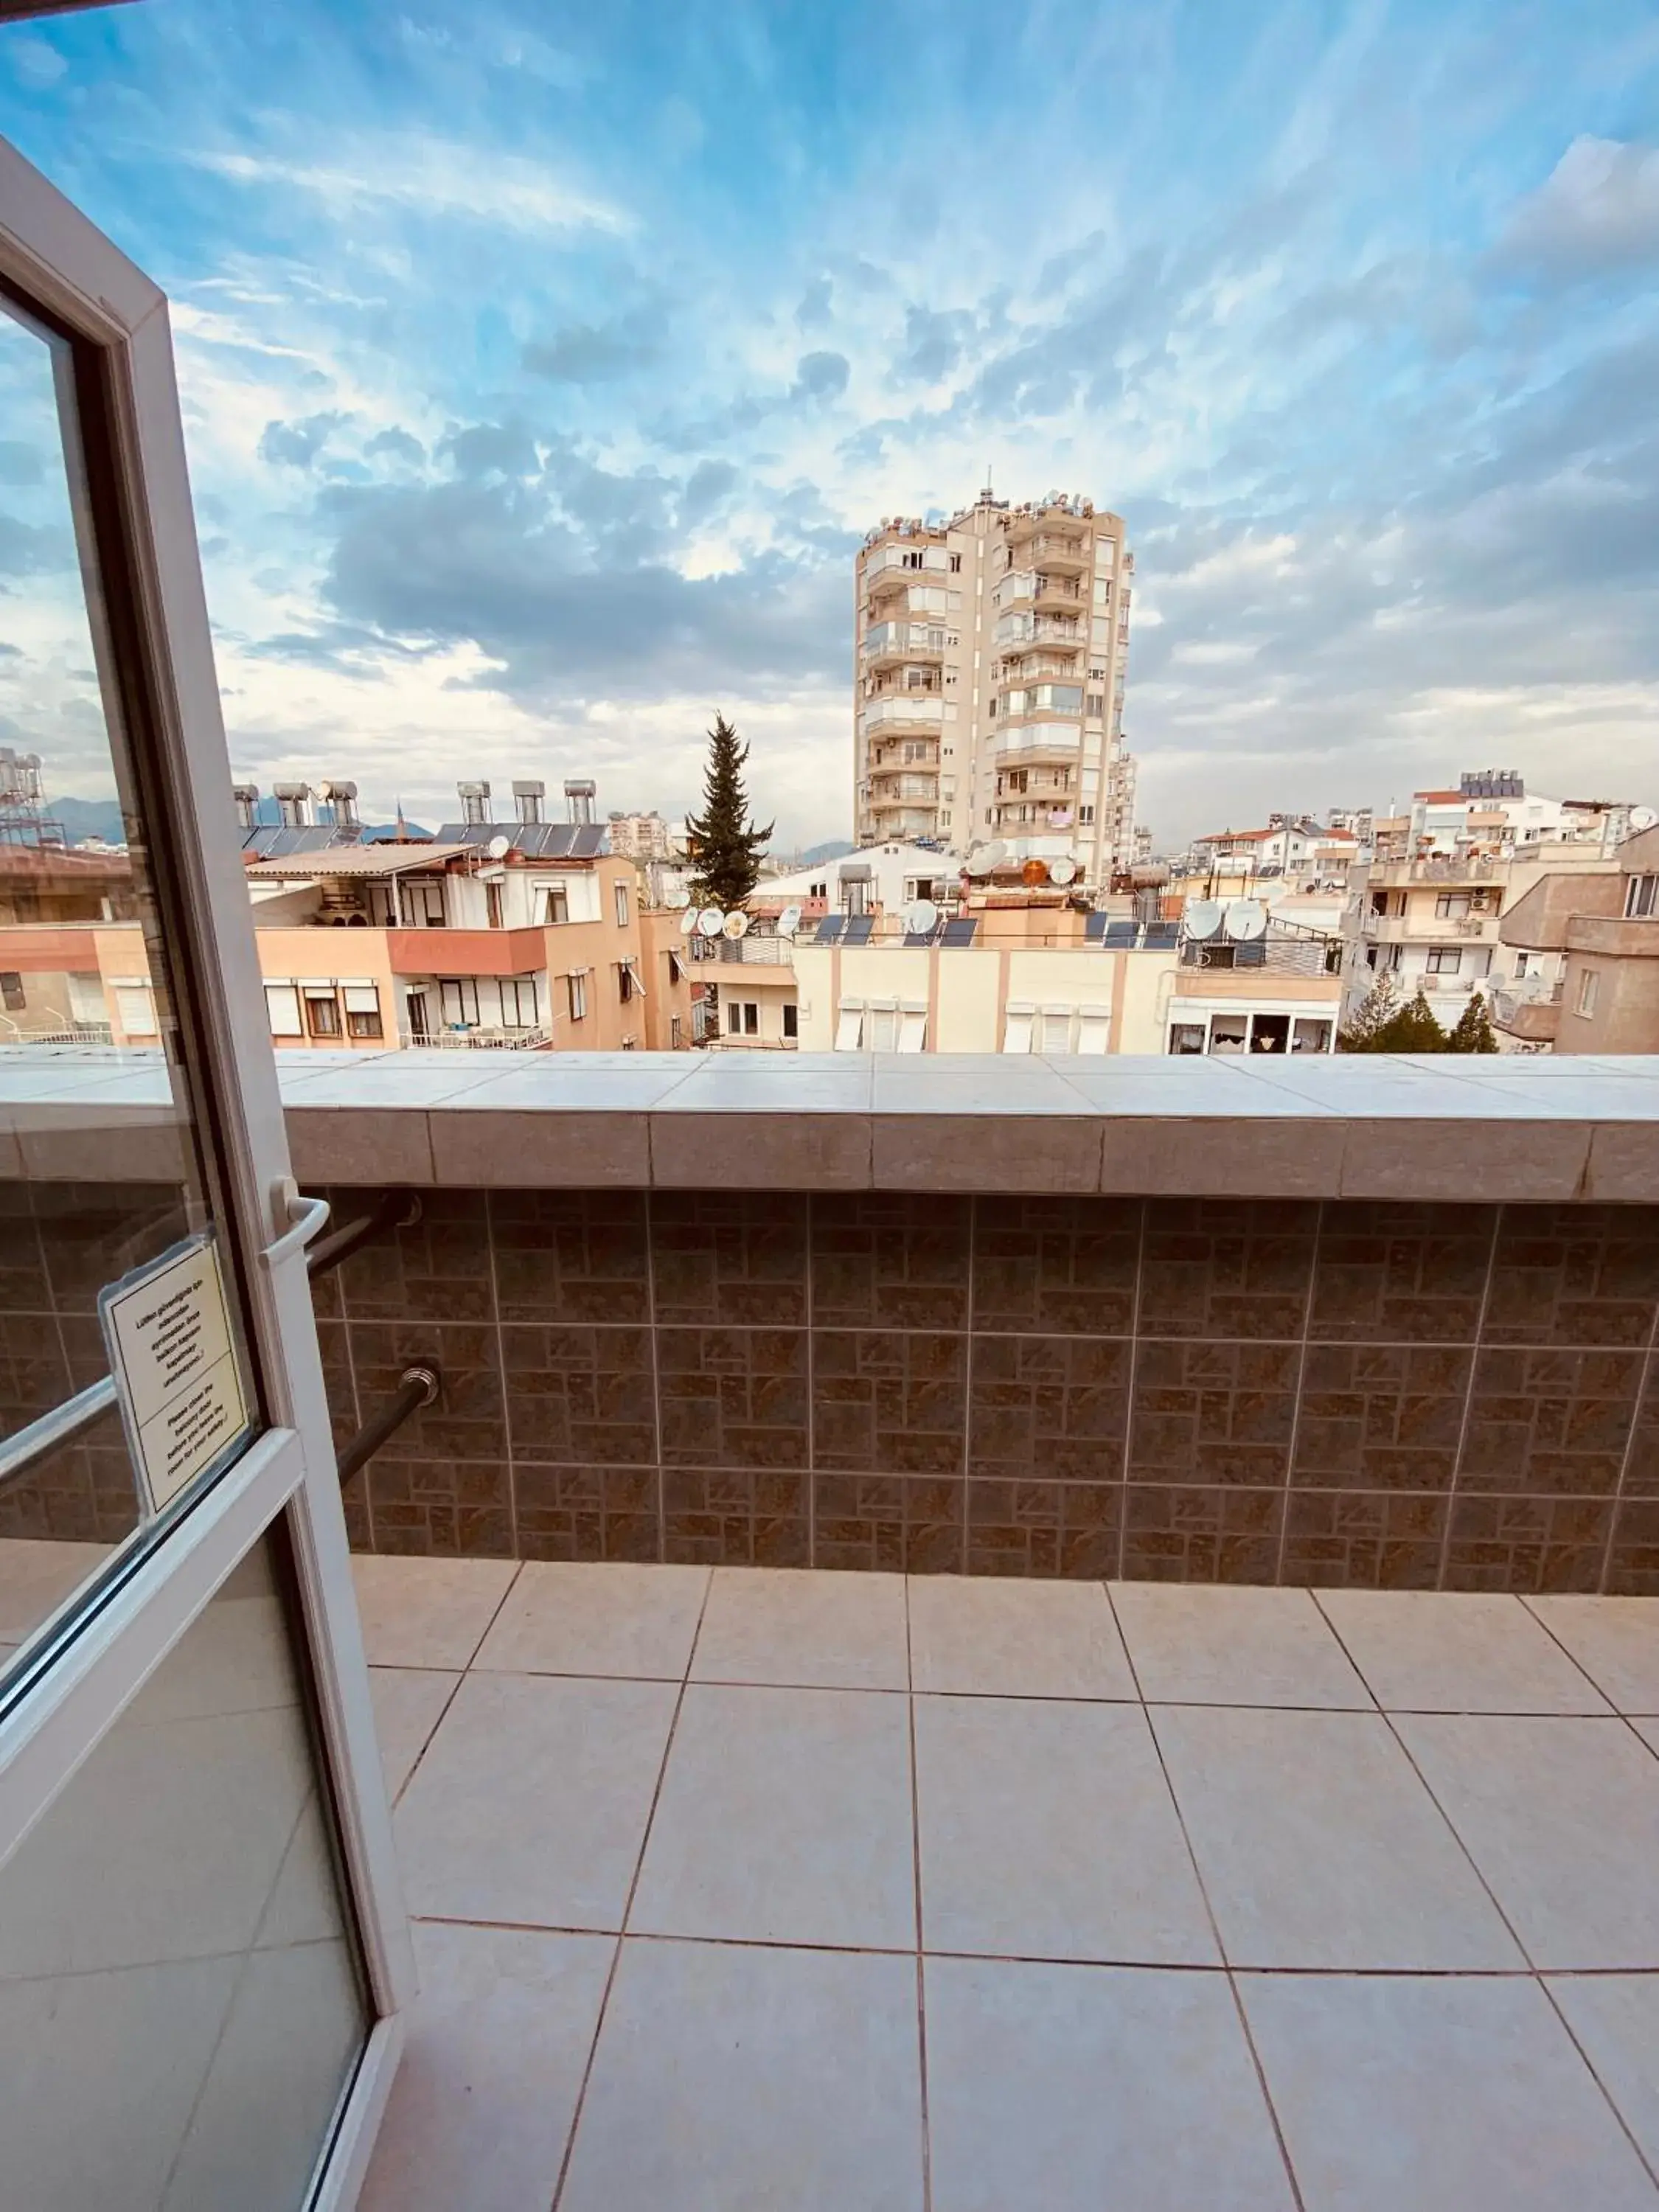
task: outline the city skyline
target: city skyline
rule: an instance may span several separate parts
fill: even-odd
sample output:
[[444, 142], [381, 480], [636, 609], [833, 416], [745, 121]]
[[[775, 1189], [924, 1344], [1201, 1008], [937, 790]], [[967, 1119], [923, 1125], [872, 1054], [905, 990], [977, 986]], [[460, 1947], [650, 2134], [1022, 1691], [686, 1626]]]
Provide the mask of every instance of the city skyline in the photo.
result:
[[[1659, 262], [1659, 29], [1626, 0], [1528, 16], [1492, 5], [1347, 7], [1321, 31], [1289, 7], [1243, 26], [1195, 6], [1023, 19], [969, 6], [896, 53], [875, 11], [478, 9], [462, 28], [422, 9], [298, 10], [280, 21], [176, 0], [0, 32], [0, 126], [169, 289], [234, 764], [261, 781], [340, 772], [429, 817], [459, 772], [594, 775], [605, 806], [684, 811], [717, 707], [754, 744], [755, 802], [787, 844], [850, 834], [848, 564], [882, 515], [951, 511], [992, 471], [1000, 495], [1081, 488], [1124, 517], [1138, 562], [1124, 733], [1160, 845], [1285, 805], [1374, 804], [1465, 764], [1510, 760], [1533, 780], [1641, 797], [1659, 690], [1650, 410], [1659, 343], [1648, 279]], [[73, 721], [21, 735], [74, 793]]]

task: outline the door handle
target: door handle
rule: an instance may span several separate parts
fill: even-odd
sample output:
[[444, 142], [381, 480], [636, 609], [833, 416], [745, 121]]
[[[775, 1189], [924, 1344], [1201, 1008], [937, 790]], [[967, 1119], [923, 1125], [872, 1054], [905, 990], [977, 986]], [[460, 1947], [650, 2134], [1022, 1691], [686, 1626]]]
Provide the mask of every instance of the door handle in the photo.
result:
[[278, 1262], [307, 1245], [321, 1231], [330, 1218], [331, 1207], [327, 1199], [301, 1196], [292, 1176], [278, 1178], [272, 1185], [273, 1213], [289, 1225], [259, 1254], [267, 1268], [275, 1268]]

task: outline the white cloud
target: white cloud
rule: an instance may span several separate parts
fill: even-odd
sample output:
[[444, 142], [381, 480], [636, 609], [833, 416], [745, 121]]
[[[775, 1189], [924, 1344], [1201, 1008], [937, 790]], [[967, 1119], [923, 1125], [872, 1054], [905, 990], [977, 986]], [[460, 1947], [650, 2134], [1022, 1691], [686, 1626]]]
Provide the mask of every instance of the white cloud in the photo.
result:
[[377, 204], [421, 215], [459, 217], [520, 231], [588, 229], [623, 236], [634, 228], [632, 218], [615, 203], [580, 191], [528, 159], [495, 152], [482, 159], [478, 149], [430, 137], [402, 137], [362, 144], [344, 166], [283, 160], [270, 155], [200, 150], [187, 156], [195, 165], [232, 181], [258, 186], [281, 186], [313, 194], [339, 216], [362, 206]]
[[1564, 279], [1583, 278], [1659, 261], [1659, 148], [1583, 135], [1573, 140], [1545, 183], [1516, 207], [1498, 246], [1499, 260], [1538, 269]]

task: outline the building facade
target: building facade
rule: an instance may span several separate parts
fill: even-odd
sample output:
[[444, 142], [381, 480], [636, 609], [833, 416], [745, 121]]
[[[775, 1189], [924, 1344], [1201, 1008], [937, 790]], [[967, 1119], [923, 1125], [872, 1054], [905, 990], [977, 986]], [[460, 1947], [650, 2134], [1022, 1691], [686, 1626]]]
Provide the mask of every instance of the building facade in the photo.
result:
[[1015, 508], [986, 493], [945, 524], [894, 520], [872, 532], [855, 560], [854, 818], [860, 844], [925, 838], [963, 858], [978, 847], [1001, 842], [1016, 858], [1073, 862], [1085, 882], [1103, 886], [1133, 859], [1133, 769], [1126, 765], [1121, 732], [1133, 569], [1121, 519], [1085, 501], [1058, 497]]
[[1618, 851], [1613, 866], [1592, 872], [1547, 872], [1504, 913], [1498, 930], [1509, 969], [1493, 994], [1493, 1017], [1501, 1041], [1510, 1050], [1564, 1054], [1659, 1054], [1659, 827], [1629, 838]]

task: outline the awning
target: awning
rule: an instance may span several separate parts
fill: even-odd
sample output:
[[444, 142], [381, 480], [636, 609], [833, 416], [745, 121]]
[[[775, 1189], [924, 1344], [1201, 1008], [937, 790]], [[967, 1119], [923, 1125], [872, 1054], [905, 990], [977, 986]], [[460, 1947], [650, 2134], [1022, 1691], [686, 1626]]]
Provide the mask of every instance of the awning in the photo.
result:
[[450, 859], [464, 855], [468, 848], [460, 845], [377, 843], [374, 845], [344, 847], [249, 863], [243, 871], [249, 879], [306, 881], [326, 878], [382, 878], [425, 868], [441, 868]]

